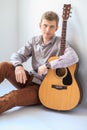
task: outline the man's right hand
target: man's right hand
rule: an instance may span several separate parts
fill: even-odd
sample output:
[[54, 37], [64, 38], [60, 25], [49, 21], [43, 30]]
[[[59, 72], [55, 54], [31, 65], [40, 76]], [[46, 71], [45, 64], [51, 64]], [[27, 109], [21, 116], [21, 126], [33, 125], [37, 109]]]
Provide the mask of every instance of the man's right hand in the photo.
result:
[[15, 73], [16, 81], [22, 84], [25, 84], [27, 79], [27, 77], [24, 69], [23, 66], [17, 66], [15, 69]]

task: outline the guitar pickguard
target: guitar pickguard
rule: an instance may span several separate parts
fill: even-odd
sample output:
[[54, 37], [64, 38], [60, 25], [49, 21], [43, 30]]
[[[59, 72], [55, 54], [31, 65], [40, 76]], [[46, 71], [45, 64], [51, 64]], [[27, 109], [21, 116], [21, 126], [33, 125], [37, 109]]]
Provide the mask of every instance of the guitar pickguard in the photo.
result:
[[67, 74], [63, 79], [63, 84], [66, 85], [71, 85], [72, 83], [72, 77], [70, 72], [68, 68], [67, 69]]
[[56, 75], [57, 77], [62, 79], [62, 83], [65, 85], [71, 85], [72, 83], [72, 77], [70, 72], [68, 68], [69, 67], [65, 68], [59, 68], [55, 70]]

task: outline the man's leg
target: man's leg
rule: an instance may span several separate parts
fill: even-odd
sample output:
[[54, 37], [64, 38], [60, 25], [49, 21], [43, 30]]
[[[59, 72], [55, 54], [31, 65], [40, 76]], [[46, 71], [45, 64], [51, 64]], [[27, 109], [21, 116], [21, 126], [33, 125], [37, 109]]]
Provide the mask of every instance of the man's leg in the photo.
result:
[[14, 107], [19, 106], [26, 106], [30, 105], [39, 104], [40, 102], [38, 96], [38, 91], [39, 87], [37, 87], [33, 85], [34, 86], [30, 86], [26, 88], [23, 88], [19, 90], [15, 90], [1, 97], [0, 98], [0, 113], [4, 112]]
[[0, 113], [4, 112], [12, 108], [12, 107], [19, 106], [23, 106], [36, 104], [40, 103], [38, 95], [38, 92], [39, 86], [35, 84], [31, 83], [32, 77], [26, 72], [28, 80], [26, 84], [24, 85], [16, 82], [15, 78], [14, 67], [13, 65], [7, 62], [2, 62], [4, 63], [0, 63], [0, 82], [4, 80], [4, 78], [8, 79], [16, 88], [20, 88], [19, 90], [15, 90], [1, 97], [0, 98]]

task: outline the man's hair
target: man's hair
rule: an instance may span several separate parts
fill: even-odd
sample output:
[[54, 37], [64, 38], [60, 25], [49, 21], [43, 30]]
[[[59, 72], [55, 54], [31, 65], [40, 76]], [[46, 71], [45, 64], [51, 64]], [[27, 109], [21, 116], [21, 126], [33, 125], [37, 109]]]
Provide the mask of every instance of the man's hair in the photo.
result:
[[43, 19], [45, 19], [51, 21], [55, 20], [56, 22], [57, 27], [59, 22], [59, 17], [55, 12], [51, 11], [49, 11], [45, 12], [42, 16], [41, 21], [41, 23]]

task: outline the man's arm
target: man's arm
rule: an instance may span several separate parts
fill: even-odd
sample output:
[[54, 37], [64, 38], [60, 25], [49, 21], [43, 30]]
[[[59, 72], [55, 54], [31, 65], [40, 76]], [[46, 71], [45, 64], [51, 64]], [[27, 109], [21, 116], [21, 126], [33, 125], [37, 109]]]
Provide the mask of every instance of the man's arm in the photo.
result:
[[77, 63], [79, 60], [78, 56], [74, 50], [74, 49], [68, 46], [65, 50], [65, 51], [64, 55], [60, 56], [59, 59], [54, 60], [50, 62], [51, 68], [53, 69], [60, 68], [64, 68], [72, 65], [73, 64]]

